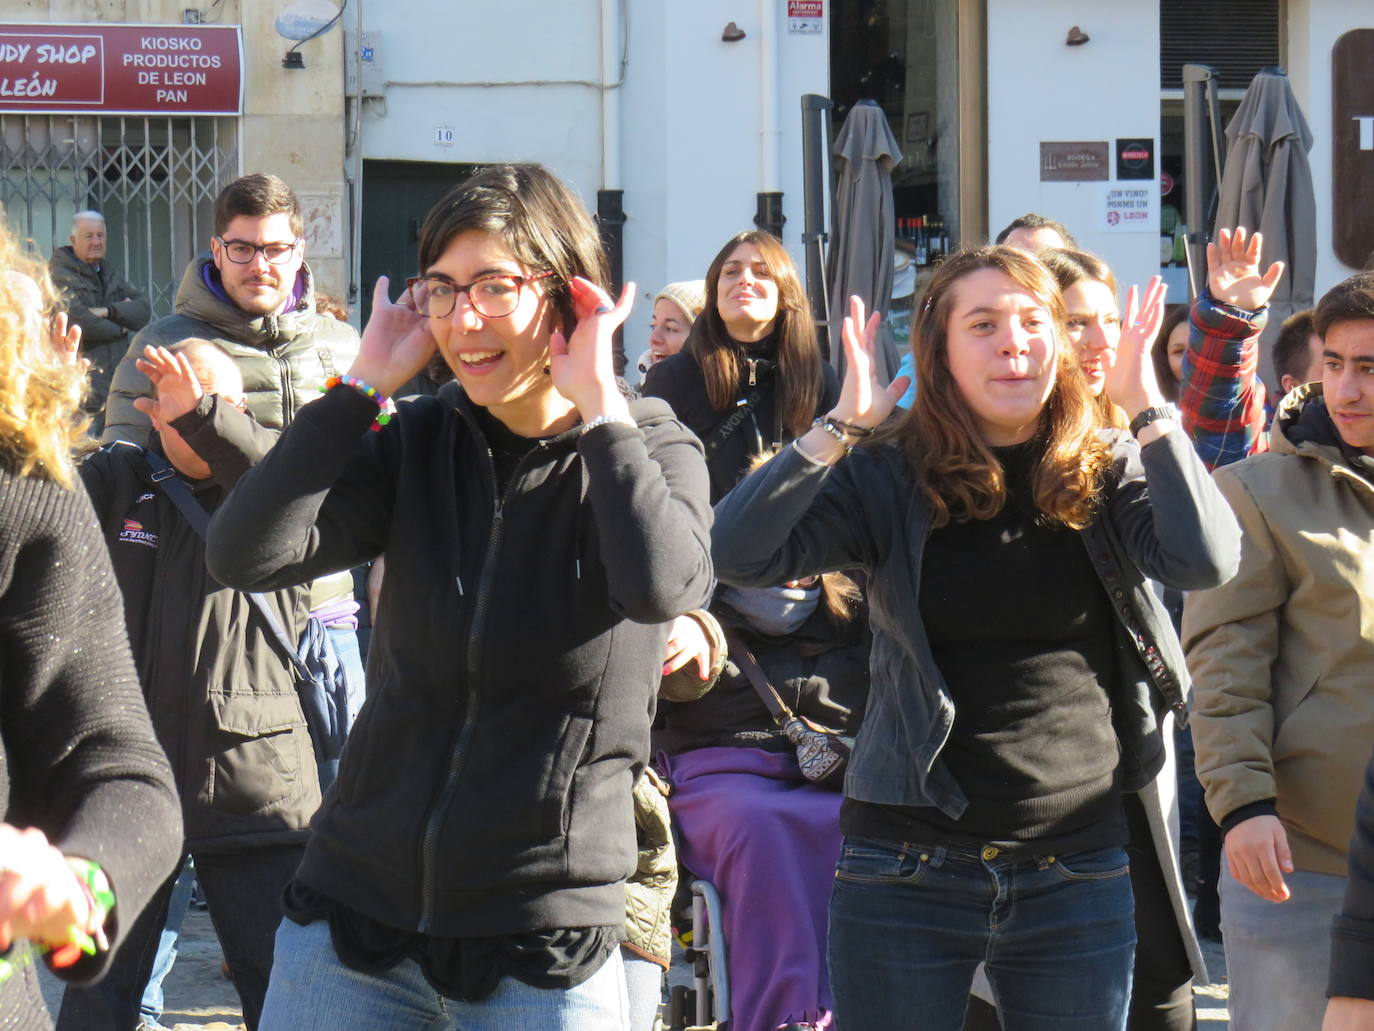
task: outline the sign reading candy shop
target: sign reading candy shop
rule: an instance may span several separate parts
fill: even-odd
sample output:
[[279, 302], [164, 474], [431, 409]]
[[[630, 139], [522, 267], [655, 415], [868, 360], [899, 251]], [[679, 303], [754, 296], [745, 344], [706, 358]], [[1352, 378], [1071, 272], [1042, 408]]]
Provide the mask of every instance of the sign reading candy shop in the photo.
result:
[[239, 26], [59, 24], [0, 24], [0, 111], [57, 114], [125, 114], [236, 115], [242, 112], [243, 76], [242, 41]]

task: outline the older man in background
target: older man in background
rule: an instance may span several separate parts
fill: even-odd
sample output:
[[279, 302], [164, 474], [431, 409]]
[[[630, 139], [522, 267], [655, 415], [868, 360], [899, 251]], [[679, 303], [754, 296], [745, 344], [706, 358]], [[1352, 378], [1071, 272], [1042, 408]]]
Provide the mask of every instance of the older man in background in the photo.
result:
[[112, 376], [128, 348], [131, 334], [143, 328], [150, 321], [151, 311], [147, 295], [125, 280], [106, 258], [107, 232], [104, 216], [97, 211], [81, 211], [73, 216], [69, 245], [58, 247], [49, 262], [50, 275], [66, 301], [69, 319], [81, 328], [83, 355], [90, 363], [90, 391], [85, 409], [93, 416], [92, 435], [99, 437], [103, 427], [103, 414]]

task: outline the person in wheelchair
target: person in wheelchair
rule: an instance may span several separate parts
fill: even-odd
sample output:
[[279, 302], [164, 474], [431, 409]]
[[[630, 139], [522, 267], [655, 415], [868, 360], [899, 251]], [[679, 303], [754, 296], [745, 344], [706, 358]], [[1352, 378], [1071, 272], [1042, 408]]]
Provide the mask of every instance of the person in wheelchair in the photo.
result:
[[842, 736], [856, 733], [868, 692], [868, 630], [859, 588], [843, 574], [827, 573], [768, 589], [723, 588], [711, 610], [722, 625], [730, 656], [715, 687], [694, 702], [661, 701], [653, 748], [673, 787], [668, 802], [678, 831], [680, 861], [689, 872], [714, 884], [721, 896], [733, 1012], [720, 1015], [734, 1031], [768, 1031], [828, 1026], [832, 1004], [826, 968], [826, 909], [840, 844], [840, 778], [833, 774], [826, 783], [814, 783], [803, 774], [795, 744], [783, 733], [760, 692], [770, 687], [790, 711]]

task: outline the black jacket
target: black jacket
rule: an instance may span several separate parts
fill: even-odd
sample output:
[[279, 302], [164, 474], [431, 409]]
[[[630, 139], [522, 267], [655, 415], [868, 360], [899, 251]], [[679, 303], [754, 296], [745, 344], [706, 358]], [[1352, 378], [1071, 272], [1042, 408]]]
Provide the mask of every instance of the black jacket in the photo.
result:
[[1357, 802], [1355, 830], [1350, 843], [1348, 859], [1348, 876], [1342, 910], [1335, 918], [1332, 935], [1332, 952], [1327, 995], [1374, 999], [1374, 755], [1365, 770], [1364, 783]]
[[[54, 283], [62, 294], [70, 317], [82, 330], [81, 344], [84, 350], [98, 344], [125, 340], [129, 334], [145, 327], [151, 318], [151, 308], [145, 292], [136, 288], [122, 277], [108, 261], [102, 261], [98, 269], [77, 257], [70, 246], [62, 246], [55, 251], [49, 263], [49, 271]], [[97, 316], [90, 309], [103, 307], [109, 310], [106, 317]]]
[[[114, 948], [173, 869], [181, 850], [180, 818], [170, 771], [150, 725], [124, 631], [119, 592], [83, 489], [66, 490], [39, 476], [20, 477], [0, 458], [0, 821], [19, 827], [38, 827], [62, 853], [94, 860], [109, 877], [117, 902], [105, 927]], [[0, 983], [0, 1027], [29, 1029], [49, 1026], [35, 975], [22, 968]], [[58, 972], [63, 979], [85, 983], [104, 972], [113, 953], [102, 951]], [[38, 962], [24, 945], [16, 945], [7, 957], [15, 964]]]
[[[780, 638], [755, 631], [727, 605], [718, 601], [713, 610], [735, 641], [748, 647], [785, 704], [795, 712], [819, 724], [853, 737], [861, 724], [868, 691], [868, 655], [870, 643], [865, 612], [859, 612], [849, 622], [841, 622], [827, 610], [823, 597], [814, 612], [795, 633]], [[654, 737], [654, 750], [674, 754], [698, 748], [723, 746], [756, 748], [783, 753], [794, 748], [776, 724], [760, 696], [731, 654], [717, 683], [697, 700], [682, 703], [661, 701]]]
[[460, 387], [449, 383], [437, 397], [407, 400], [380, 433], [366, 432], [377, 406], [348, 387], [339, 386], [301, 411], [271, 453], [241, 480], [212, 521], [208, 561], [218, 577], [248, 589], [280, 586], [355, 565], [385, 552], [387, 568], [369, 654], [369, 695], [344, 749], [338, 781], [325, 796], [299, 876], [307, 886], [385, 924], [441, 937], [504, 935], [539, 929], [618, 925], [624, 920], [624, 880], [636, 867], [631, 785], [647, 758], [650, 721], [670, 619], [705, 602], [711, 581], [706, 473], [697, 443], [659, 401], [632, 403], [639, 428], [607, 423], [582, 436], [580, 427], [540, 442], [523, 458], [500, 501], [488, 446]]
[[[138, 447], [118, 442], [89, 456], [80, 469], [108, 547], [124, 600], [126, 624], [154, 726], [171, 762], [181, 796], [188, 848], [200, 852], [229, 851], [251, 846], [303, 842], [320, 799], [316, 765], [290, 666], [244, 594], [221, 585], [206, 570], [204, 542], [156, 483]], [[277, 435], [234, 408], [208, 395], [197, 409], [172, 424], [215, 471], [214, 480], [186, 480], [202, 507], [213, 511], [232, 482], [271, 446]], [[306, 590], [288, 587], [267, 597], [290, 639], [298, 639], [307, 613]]]
[[[740, 401], [758, 392], [758, 400], [743, 420], [716, 446], [722, 424], [729, 420], [734, 410], [718, 411], [710, 403], [702, 370], [695, 356], [685, 349], [652, 367], [645, 378], [642, 391], [645, 397], [658, 397], [667, 401], [679, 419], [700, 438], [712, 454], [709, 460], [712, 504], [719, 501], [749, 469], [756, 455], [770, 453], [774, 444], [785, 444], [794, 438], [782, 423], [777, 400], [776, 369], [767, 351], [749, 352], [756, 360], [754, 385], [749, 385], [747, 372], [742, 372], [737, 394]], [[839, 397], [839, 383], [834, 370], [828, 363], [822, 363], [822, 395], [815, 414], [819, 416], [833, 408]]]

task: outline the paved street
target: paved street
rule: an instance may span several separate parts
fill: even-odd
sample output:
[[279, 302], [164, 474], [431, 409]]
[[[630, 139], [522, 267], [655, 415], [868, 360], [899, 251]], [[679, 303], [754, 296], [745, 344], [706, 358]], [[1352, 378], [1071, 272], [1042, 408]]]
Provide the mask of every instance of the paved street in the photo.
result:
[[[220, 951], [207, 912], [193, 908], [187, 916], [179, 956], [171, 974], [165, 983], [166, 1005], [163, 1022], [174, 1031], [231, 1031], [242, 1027], [237, 997], [231, 985], [220, 973]], [[1200, 1031], [1221, 1031], [1227, 1027], [1224, 955], [1220, 944], [1203, 941], [1208, 967], [1215, 983], [1196, 989]], [[55, 1015], [63, 988], [54, 978], [44, 976], [45, 999]], [[673, 983], [690, 983], [690, 974], [685, 965], [678, 962], [669, 976]]]

